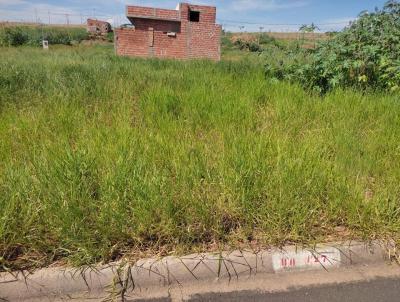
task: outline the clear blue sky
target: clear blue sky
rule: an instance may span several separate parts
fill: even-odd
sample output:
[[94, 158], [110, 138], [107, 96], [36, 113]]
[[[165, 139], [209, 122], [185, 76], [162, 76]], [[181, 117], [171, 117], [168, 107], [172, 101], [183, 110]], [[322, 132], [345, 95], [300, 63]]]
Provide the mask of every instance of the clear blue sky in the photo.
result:
[[[298, 28], [297, 24], [311, 23], [324, 24], [319, 27], [324, 30], [335, 30], [343, 27], [351, 20], [357, 17], [358, 13], [364, 10], [373, 10], [376, 6], [382, 7], [386, 0], [197, 0], [186, 2], [216, 5], [218, 9], [218, 21], [231, 30], [239, 30], [239, 23], [243, 22], [246, 30], [253, 30], [263, 26], [266, 30], [272, 29], [292, 30]], [[0, 0], [0, 20], [16, 20], [33, 21], [37, 19], [44, 23], [59, 23], [71, 22], [78, 23], [86, 18], [93, 15], [99, 18], [111, 20], [115, 23], [127, 23], [123, 15], [125, 4], [136, 4], [146, 6], [154, 6], [174, 9], [178, 1], [173, 0], [51, 0]], [[244, 22], [259, 23], [261, 24], [248, 24]], [[270, 24], [285, 24], [283, 25], [268, 25]]]

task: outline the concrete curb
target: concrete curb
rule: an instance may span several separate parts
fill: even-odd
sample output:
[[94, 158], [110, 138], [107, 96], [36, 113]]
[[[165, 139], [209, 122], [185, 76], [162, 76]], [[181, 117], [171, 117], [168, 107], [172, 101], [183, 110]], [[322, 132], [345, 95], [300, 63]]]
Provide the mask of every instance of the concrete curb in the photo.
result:
[[105, 266], [100, 266], [93, 268], [84, 268], [79, 270], [68, 268], [46, 268], [30, 274], [21, 272], [0, 274], [0, 300], [11, 301], [63, 301], [71, 299], [86, 300], [117, 300], [129, 295], [139, 298], [151, 292], [155, 298], [157, 289], [175, 286], [184, 286], [198, 282], [214, 282], [246, 279], [257, 274], [272, 274], [308, 270], [329, 270], [337, 268], [361, 265], [382, 264], [389, 262], [394, 249], [394, 245], [382, 242], [363, 243], [359, 242], [348, 242], [339, 244], [323, 244], [310, 248], [301, 248], [292, 246], [281, 249], [262, 250], [258, 252], [250, 251], [241, 251], [201, 254], [195, 254], [182, 257], [168, 257], [160, 259], [146, 259], [140, 260], [134, 264], [115, 263]]

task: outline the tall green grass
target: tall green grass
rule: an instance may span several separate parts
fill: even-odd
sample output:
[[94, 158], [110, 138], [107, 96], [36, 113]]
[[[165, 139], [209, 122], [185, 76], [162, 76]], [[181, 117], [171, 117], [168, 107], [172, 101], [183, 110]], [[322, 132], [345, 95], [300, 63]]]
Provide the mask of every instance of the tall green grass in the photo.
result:
[[0, 263], [3, 269], [45, 265], [55, 260], [65, 260], [75, 265], [114, 260], [124, 255], [168, 254], [210, 249], [292, 243], [305, 243], [354, 237], [366, 239], [389, 237], [397, 239], [400, 228], [400, 104], [397, 96], [379, 94], [365, 95], [350, 91], [337, 91], [324, 97], [309, 95], [297, 86], [271, 83], [265, 80], [263, 70], [255, 58], [215, 63], [204, 61], [178, 62], [163, 60], [146, 60], [115, 57], [112, 48], [59, 47], [47, 53], [34, 48], [0, 49]]
[[80, 42], [88, 38], [88, 33], [84, 27], [70, 27], [48, 26], [44, 25], [32, 26], [10, 26], [4, 25], [0, 27], [0, 46], [20, 46], [24, 45], [35, 46], [41, 46], [43, 40], [47, 40], [52, 45], [56, 44], [69, 45], [73, 44], [75, 42]]

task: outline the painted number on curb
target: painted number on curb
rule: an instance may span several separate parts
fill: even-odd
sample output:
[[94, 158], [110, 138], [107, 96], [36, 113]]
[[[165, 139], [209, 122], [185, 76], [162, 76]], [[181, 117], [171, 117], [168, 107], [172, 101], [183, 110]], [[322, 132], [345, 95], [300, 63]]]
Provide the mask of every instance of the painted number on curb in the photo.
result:
[[313, 251], [307, 251], [305, 250], [301, 251], [285, 252], [283, 251], [272, 254], [273, 268], [275, 272], [308, 269], [326, 269], [339, 266], [340, 264], [340, 258], [341, 256], [340, 251], [334, 248], [324, 248], [324, 249]]

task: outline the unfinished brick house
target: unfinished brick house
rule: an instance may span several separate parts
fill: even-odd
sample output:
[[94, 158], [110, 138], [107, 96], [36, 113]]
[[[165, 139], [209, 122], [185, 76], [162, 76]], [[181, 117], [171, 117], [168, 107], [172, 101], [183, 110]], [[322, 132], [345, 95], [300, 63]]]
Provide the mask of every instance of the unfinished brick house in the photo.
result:
[[220, 60], [220, 42], [222, 27], [216, 23], [216, 7], [208, 6], [192, 5], [185, 3], [180, 3], [175, 10], [133, 6], [127, 6], [126, 11], [127, 17], [133, 26], [126, 26], [115, 30], [115, 42], [116, 54], [125, 56], [153, 57], [182, 59], [205, 58], [215, 60]]
[[106, 34], [112, 31], [112, 28], [110, 23], [103, 21], [102, 21], [95, 19], [87, 19], [87, 29], [88, 33], [95, 35], [99, 35]]

